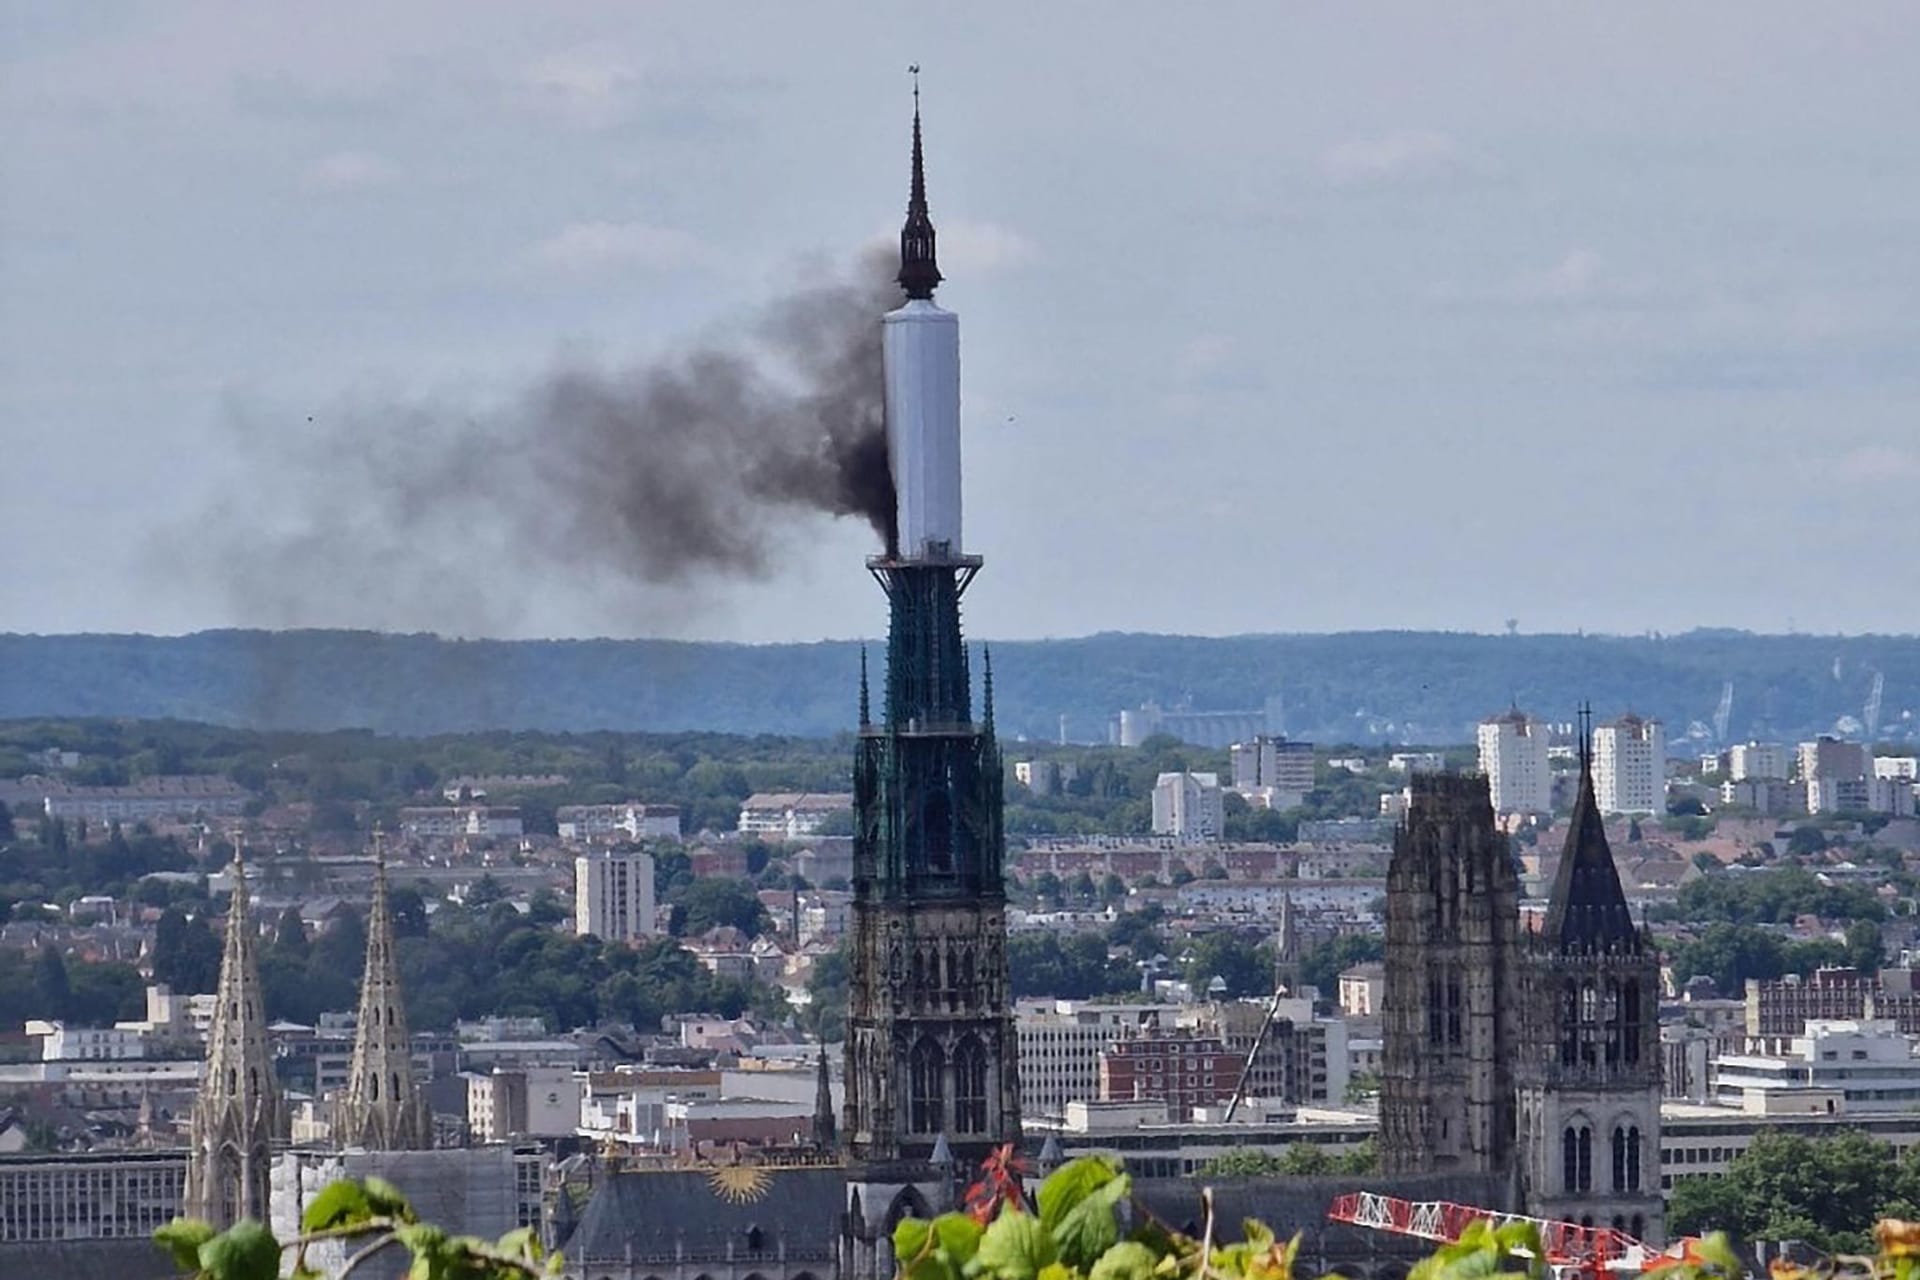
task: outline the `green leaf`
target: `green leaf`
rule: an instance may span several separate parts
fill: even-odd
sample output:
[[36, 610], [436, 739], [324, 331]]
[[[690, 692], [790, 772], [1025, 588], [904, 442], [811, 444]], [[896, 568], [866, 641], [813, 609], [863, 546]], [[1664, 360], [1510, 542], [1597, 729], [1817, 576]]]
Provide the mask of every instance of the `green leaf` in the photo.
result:
[[203, 1242], [198, 1251], [198, 1267], [212, 1280], [278, 1280], [281, 1249], [279, 1243], [267, 1228], [253, 1219], [243, 1219], [227, 1231]]
[[929, 1251], [933, 1237], [932, 1224], [927, 1220], [910, 1217], [900, 1219], [893, 1232], [893, 1249], [896, 1260], [904, 1268]]
[[1056, 1261], [1059, 1256], [1054, 1241], [1038, 1218], [1025, 1213], [1008, 1211], [1001, 1213], [982, 1235], [975, 1261], [982, 1270], [1002, 1280], [1033, 1280], [1041, 1269]]
[[542, 1247], [533, 1228], [523, 1227], [507, 1233], [500, 1238], [496, 1247], [499, 1252], [531, 1261], [538, 1262], [542, 1256]]
[[934, 1219], [932, 1226], [940, 1249], [944, 1251], [956, 1265], [963, 1265], [976, 1256], [985, 1229], [971, 1217], [963, 1213], [946, 1213]]
[[1119, 1173], [1097, 1185], [1069, 1209], [1053, 1227], [1051, 1233], [1062, 1261], [1081, 1270], [1092, 1266], [1120, 1237], [1116, 1209], [1130, 1190], [1130, 1177]]
[[171, 1222], [155, 1231], [153, 1238], [157, 1244], [169, 1250], [177, 1267], [186, 1272], [196, 1272], [200, 1269], [199, 1248], [214, 1236], [215, 1232], [210, 1224], [202, 1220], [176, 1216]]
[[1089, 1280], [1150, 1280], [1159, 1258], [1145, 1245], [1131, 1241], [1123, 1241], [1112, 1246], [1094, 1263], [1089, 1274]]
[[342, 1179], [324, 1186], [305, 1209], [301, 1221], [303, 1232], [315, 1232], [366, 1221], [373, 1216], [366, 1190], [350, 1179]]
[[372, 1213], [376, 1216], [390, 1217], [402, 1223], [418, 1223], [418, 1217], [410, 1203], [393, 1184], [382, 1178], [371, 1176], [364, 1180], [362, 1187]]
[[1075, 1159], [1065, 1164], [1044, 1180], [1037, 1195], [1040, 1220], [1049, 1231], [1054, 1230], [1065, 1216], [1090, 1195], [1120, 1175], [1120, 1163], [1107, 1157], [1089, 1156]]

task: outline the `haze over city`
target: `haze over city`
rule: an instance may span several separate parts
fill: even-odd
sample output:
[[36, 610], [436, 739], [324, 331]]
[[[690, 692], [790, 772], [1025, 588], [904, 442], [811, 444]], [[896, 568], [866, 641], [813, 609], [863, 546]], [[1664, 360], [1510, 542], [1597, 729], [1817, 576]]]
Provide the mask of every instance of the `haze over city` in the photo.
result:
[[968, 619], [974, 636], [1407, 628], [1566, 630], [1913, 631], [1913, 561], [1875, 552], [1918, 488], [1920, 170], [1907, 123], [1920, 116], [1911, 7], [1861, 5], [1819, 22], [1785, 3], [1654, 11], [1394, 8], [1363, 24], [1335, 11], [1216, 5], [1169, 25], [1157, 8], [926, 10], [471, 5], [436, 1], [298, 13], [212, 4], [6, 7], [0, 150], [0, 425], [11, 447], [4, 539], [15, 548], [8, 630], [182, 631], [215, 626], [353, 626], [515, 636], [597, 634], [764, 640], [872, 633], [882, 616], [858, 560], [877, 545], [859, 519], [777, 519], [755, 564], [652, 581], [609, 559], [534, 550], [486, 511], [519, 500], [509, 475], [448, 506], [368, 475], [480, 476], [519, 457], [486, 444], [555, 370], [620, 369], [699, 346], [754, 347], [779, 300], [844, 275], [897, 225], [909, 62], [921, 61], [947, 304], [965, 318], [967, 540], [994, 568]]

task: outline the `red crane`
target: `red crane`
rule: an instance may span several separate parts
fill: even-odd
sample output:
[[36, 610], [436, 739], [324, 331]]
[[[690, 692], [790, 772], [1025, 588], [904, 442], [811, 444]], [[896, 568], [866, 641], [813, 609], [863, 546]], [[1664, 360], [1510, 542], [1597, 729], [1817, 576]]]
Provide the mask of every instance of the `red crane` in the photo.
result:
[[1609, 1227], [1589, 1227], [1574, 1223], [1512, 1214], [1446, 1201], [1411, 1201], [1362, 1190], [1336, 1197], [1327, 1215], [1331, 1221], [1442, 1243], [1455, 1243], [1471, 1223], [1484, 1220], [1495, 1227], [1522, 1221], [1537, 1228], [1545, 1263], [1557, 1272], [1583, 1273], [1598, 1280], [1620, 1273], [1637, 1275], [1659, 1255], [1636, 1238]]

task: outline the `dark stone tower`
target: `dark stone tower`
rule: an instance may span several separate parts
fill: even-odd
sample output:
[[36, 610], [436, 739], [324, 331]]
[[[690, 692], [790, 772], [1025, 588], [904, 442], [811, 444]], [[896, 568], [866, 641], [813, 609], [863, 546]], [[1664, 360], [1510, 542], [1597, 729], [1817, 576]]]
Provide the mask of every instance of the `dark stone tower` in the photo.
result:
[[1511, 1172], [1515, 1137], [1513, 1064], [1519, 1040], [1516, 1007], [1517, 876], [1506, 837], [1497, 830], [1485, 777], [1416, 773], [1406, 817], [1397, 831], [1388, 876], [1381, 1139], [1382, 1171], [1391, 1175], [1442, 1172], [1499, 1176]]
[[1003, 766], [993, 731], [991, 669], [984, 676], [981, 720], [973, 719], [968, 652], [961, 637], [960, 601], [982, 562], [958, 547], [957, 326], [931, 299], [938, 274], [915, 109], [912, 187], [899, 276], [908, 302], [885, 318], [890, 452], [901, 500], [903, 546], [867, 563], [889, 600], [889, 631], [882, 720], [872, 720], [863, 659], [855, 791], [853, 943], [847, 1031], [844, 1116], [838, 1137], [850, 1165], [845, 1274], [860, 1278], [892, 1276], [889, 1234], [900, 1215], [937, 1212], [951, 1202], [955, 1183], [996, 1146], [1020, 1139], [1017, 1051], [1007, 974], [1002, 811]]
[[1658, 1021], [1658, 958], [1649, 936], [1635, 927], [1625, 900], [1597, 804], [1591, 769], [1589, 713], [1583, 711], [1581, 784], [1543, 926], [1523, 940], [1525, 1038], [1517, 1069], [1522, 1188], [1529, 1211], [1539, 1215], [1625, 1231], [1644, 1240], [1664, 1238], [1663, 1201], [1659, 1185], [1661, 1054]]

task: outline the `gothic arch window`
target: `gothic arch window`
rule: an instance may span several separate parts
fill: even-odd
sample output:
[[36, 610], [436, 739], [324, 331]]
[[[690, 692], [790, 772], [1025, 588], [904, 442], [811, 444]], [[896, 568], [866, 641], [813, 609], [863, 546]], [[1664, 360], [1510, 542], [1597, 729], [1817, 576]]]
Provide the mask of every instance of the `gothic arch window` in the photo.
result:
[[977, 1037], [969, 1036], [960, 1044], [954, 1056], [955, 1096], [955, 1129], [962, 1134], [977, 1134], [987, 1132], [988, 1108], [987, 1100], [988, 1068], [986, 1051]]
[[944, 1124], [942, 1079], [945, 1063], [940, 1046], [929, 1037], [916, 1044], [910, 1056], [909, 1124], [912, 1131], [919, 1133], [934, 1133]]
[[369, 1075], [369, 1100], [375, 1102], [379, 1101], [380, 1076], [375, 1072]]
[[1430, 1044], [1437, 1046], [1443, 1043], [1444, 1029], [1443, 984], [1437, 975], [1428, 980], [1428, 1039]]
[[1608, 979], [1604, 988], [1604, 1002], [1601, 1012], [1601, 1021], [1604, 1029], [1605, 1043], [1605, 1061], [1610, 1066], [1616, 1066], [1622, 1061], [1624, 1054], [1623, 1040], [1625, 1023], [1622, 1008], [1620, 984], [1616, 979]]
[[1563, 1129], [1562, 1141], [1563, 1186], [1568, 1194], [1586, 1193], [1592, 1190], [1592, 1128], [1583, 1121], [1577, 1121]]
[[401, 1095], [400, 1083], [397, 1071], [390, 1073], [389, 1079], [390, 1087], [389, 1098], [396, 1101], [400, 1099]]
[[1463, 996], [1461, 979], [1457, 972], [1449, 977], [1447, 985], [1447, 1038], [1449, 1045], [1460, 1046], [1463, 1041]]
[[1631, 1233], [1637, 1240], [1645, 1237], [1645, 1220], [1644, 1215], [1634, 1214], [1631, 1220]]
[[1639, 1192], [1642, 1186], [1641, 1163], [1641, 1132], [1637, 1126], [1629, 1126], [1627, 1133], [1627, 1191]]
[[1616, 1124], [1612, 1131], [1611, 1141], [1612, 1153], [1612, 1188], [1615, 1193], [1627, 1191], [1628, 1161], [1628, 1138], [1626, 1126]]
[[1599, 1006], [1599, 996], [1594, 983], [1590, 979], [1580, 986], [1580, 1064], [1591, 1067], [1597, 1064], [1597, 1047], [1596, 1042]]

